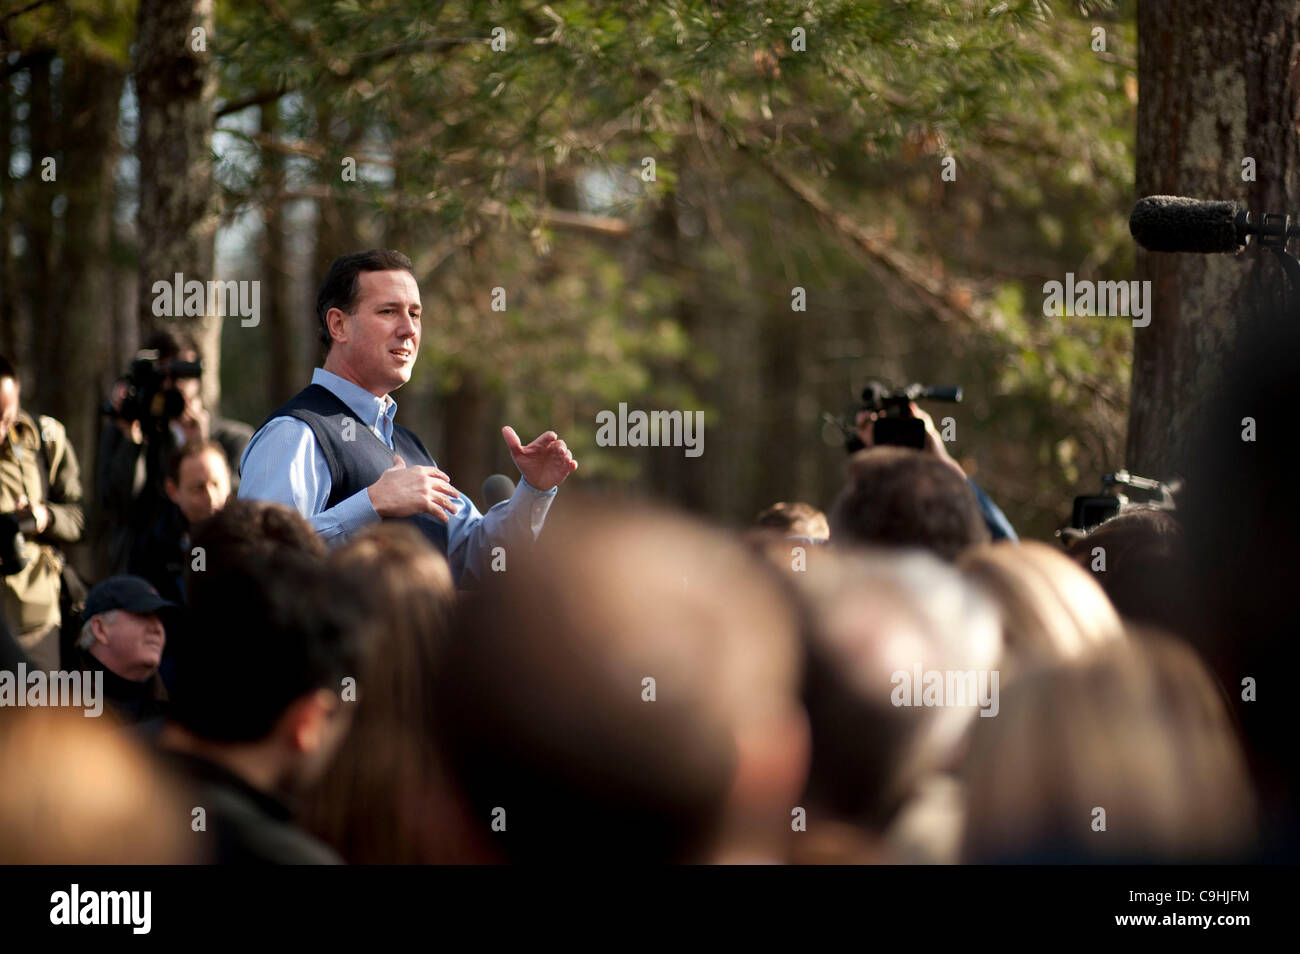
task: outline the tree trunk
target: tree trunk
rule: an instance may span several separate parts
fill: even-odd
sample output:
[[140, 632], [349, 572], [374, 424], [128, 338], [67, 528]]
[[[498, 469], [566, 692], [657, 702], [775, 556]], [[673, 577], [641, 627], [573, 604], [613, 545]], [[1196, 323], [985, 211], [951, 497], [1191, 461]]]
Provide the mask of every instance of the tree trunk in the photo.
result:
[[15, 223], [13, 205], [15, 192], [9, 172], [11, 160], [10, 134], [13, 127], [13, 108], [9, 78], [5, 76], [0, 83], [0, 140], [0, 353], [16, 364], [20, 359], [17, 350], [17, 312], [15, 301], [17, 284], [14, 258], [10, 252], [12, 233]]
[[139, 312], [142, 335], [160, 327], [192, 333], [204, 357], [203, 397], [206, 408], [216, 414], [220, 395], [220, 319], [211, 316], [170, 319], [153, 316], [154, 282], [172, 282], [178, 272], [187, 281], [212, 281], [217, 208], [211, 157], [211, 143], [216, 84], [211, 48], [214, 25], [213, 0], [141, 0], [138, 21], [136, 78], [139, 107], [139, 136], [137, 149], [140, 165], [139, 240]]
[[355, 158], [357, 152], [349, 146], [355, 139], [355, 132], [345, 123], [339, 122], [327, 96], [317, 97], [317, 137], [324, 146], [326, 155], [320, 165], [321, 182], [329, 189], [325, 197], [320, 200], [317, 228], [317, 260], [321, 271], [315, 280], [323, 279], [328, 264], [341, 255], [362, 250], [361, 223], [357, 203], [345, 194], [346, 190], [358, 188], [355, 183], [344, 183], [341, 178], [341, 160], [348, 156]]
[[119, 99], [125, 72], [113, 63], [80, 59], [64, 59], [62, 157], [58, 181], [67, 202], [64, 214], [65, 236], [58, 262], [59, 281], [54, 306], [45, 317], [39, 366], [42, 406], [64, 423], [81, 461], [93, 461], [98, 435], [99, 364], [111, 339], [112, 316], [111, 309], [113, 272], [110, 249], [114, 186], [113, 175], [119, 152], [116, 147]]
[[[694, 272], [687, 266], [694, 254], [690, 238], [683, 234], [680, 226], [675, 189], [681, 187], [680, 181], [673, 191], [666, 191], [653, 215], [650, 238], [655, 255], [672, 278], [676, 294], [674, 312], [678, 324], [691, 342], [700, 342], [705, 331], [698, 285]], [[647, 462], [642, 475], [643, 486], [649, 494], [697, 512], [708, 512], [717, 495], [710, 490], [718, 484], [708, 479], [723, 467], [718, 448], [706, 442], [705, 448], [713, 447], [711, 455], [687, 458], [683, 449], [650, 451], [643, 459]], [[693, 369], [688, 367], [674, 374], [683, 387], [698, 398], [704, 393], [703, 382]], [[684, 147], [678, 146], [667, 160], [675, 170], [686, 168], [689, 162]], [[717, 420], [704, 420], [706, 432], [715, 426]], [[696, 408], [681, 407], [682, 415], [693, 414]], [[716, 428], [707, 436], [714, 437], [719, 433]]]
[[[1300, 75], [1292, 71], [1297, 59], [1300, 0], [1267, 0], [1241, 5], [1202, 0], [1143, 0], [1138, 6], [1138, 67], [1139, 89], [1136, 184], [1138, 196], [1161, 194], [1242, 201], [1253, 211], [1293, 212], [1300, 206], [1300, 137], [1297, 133]], [[1126, 463], [1135, 472], [1165, 478], [1186, 468], [1189, 441], [1202, 415], [1201, 403], [1219, 379], [1219, 370], [1239, 334], [1247, 298], [1276, 299], [1284, 276], [1271, 254], [1254, 247], [1239, 256], [1137, 252], [1137, 278], [1152, 282], [1150, 325], [1136, 330]], [[1254, 159], [1255, 181], [1244, 181], [1243, 159]]]
[[[269, 395], [263, 395], [268, 409], [277, 407], [302, 388], [303, 370], [298, 359], [301, 331], [307, 326], [293, 313], [289, 299], [290, 273], [286, 240], [286, 225], [282, 195], [285, 185], [284, 157], [276, 150], [267, 148], [262, 151], [263, 185], [265, 192], [262, 279], [264, 287], [265, 320], [269, 322], [271, 357], [269, 379]], [[269, 141], [278, 134], [278, 102], [271, 102], [261, 108], [260, 129]]]
[[50, 349], [42, 347], [36, 330], [45, 320], [54, 295], [52, 276], [55, 251], [55, 228], [52, 202], [59, 186], [42, 178], [46, 158], [57, 158], [57, 129], [53, 108], [54, 95], [51, 78], [52, 51], [45, 50], [33, 55], [27, 96], [29, 111], [27, 122], [30, 140], [30, 167], [22, 183], [22, 199], [19, 205], [20, 226], [25, 242], [19, 264], [22, 293], [26, 306], [28, 333], [19, 338], [17, 362], [29, 370], [29, 404], [36, 407]]

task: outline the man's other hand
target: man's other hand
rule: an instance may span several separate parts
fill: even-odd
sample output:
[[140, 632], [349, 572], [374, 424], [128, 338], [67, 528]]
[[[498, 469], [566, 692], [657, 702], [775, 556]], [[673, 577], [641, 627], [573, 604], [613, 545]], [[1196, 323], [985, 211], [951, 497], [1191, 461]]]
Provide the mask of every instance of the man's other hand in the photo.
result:
[[394, 463], [367, 491], [376, 513], [382, 517], [405, 517], [423, 513], [431, 514], [445, 523], [459, 510], [459, 494], [450, 483], [448, 475], [436, 467], [424, 466], [408, 467], [400, 455], [394, 454]]
[[536, 490], [547, 491], [561, 484], [578, 466], [564, 441], [560, 440], [555, 432], [547, 431], [527, 445], [523, 445], [513, 427], [505, 426], [501, 431], [513, 459], [522, 476]]

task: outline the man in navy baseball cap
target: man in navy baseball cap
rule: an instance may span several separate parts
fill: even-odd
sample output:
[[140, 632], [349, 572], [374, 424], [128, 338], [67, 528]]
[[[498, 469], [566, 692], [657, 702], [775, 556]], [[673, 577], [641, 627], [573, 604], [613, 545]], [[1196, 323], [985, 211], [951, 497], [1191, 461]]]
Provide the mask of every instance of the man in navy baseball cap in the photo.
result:
[[159, 609], [175, 607], [175, 603], [162, 598], [155, 587], [139, 576], [120, 575], [108, 578], [91, 589], [84, 604], [83, 619], [88, 620], [94, 616], [112, 609], [122, 609], [137, 613], [156, 613]]
[[82, 616], [83, 624], [76, 645], [82, 670], [92, 673], [103, 670], [104, 694], [111, 708], [126, 722], [135, 723], [154, 720], [165, 714], [166, 692], [158, 672], [166, 642], [166, 630], [160, 614], [176, 608], [176, 604], [162, 598], [149, 582], [139, 577], [121, 575], [109, 578], [94, 587], [87, 596]]

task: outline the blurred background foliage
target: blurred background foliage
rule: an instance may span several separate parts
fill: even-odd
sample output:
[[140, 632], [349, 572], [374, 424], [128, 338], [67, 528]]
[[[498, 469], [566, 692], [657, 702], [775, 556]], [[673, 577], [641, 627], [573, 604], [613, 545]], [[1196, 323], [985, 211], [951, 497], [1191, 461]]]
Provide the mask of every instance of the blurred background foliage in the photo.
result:
[[[780, 498], [828, 506], [841, 480], [843, 450], [821, 412], [845, 413], [867, 379], [964, 385], [965, 404], [926, 408], [956, 421], [955, 454], [1026, 535], [1044, 537], [1066, 522], [1073, 494], [1095, 492], [1101, 473], [1122, 466], [1133, 332], [1127, 318], [1043, 317], [1043, 283], [1065, 279], [1129, 280], [1135, 267], [1126, 216], [1132, 202], [1136, 105], [1135, 11], [1132, 2], [1072, 4], [1027, 0], [647, 2], [458, 3], [429, 0], [228, 0], [219, 4], [209, 47], [216, 75], [212, 148], [221, 213], [216, 270], [223, 279], [266, 279], [278, 290], [256, 329], [225, 320], [221, 334], [221, 412], [254, 423], [305, 382], [316, 359], [314, 288], [333, 255], [378, 244], [412, 256], [425, 305], [424, 340], [414, 380], [397, 394], [403, 417], [471, 495], [489, 472], [514, 473], [496, 431], [507, 422], [527, 437], [555, 428], [582, 462], [575, 478], [593, 489], [628, 486], [735, 524]], [[54, 61], [126, 58], [133, 33], [134, 3], [50, 2], [4, 20], [7, 261], [11, 278], [23, 269], [21, 204], [35, 194], [25, 57], [48, 48]], [[150, 317], [132, 297], [134, 103], [129, 69], [123, 69], [112, 147], [113, 321], [90, 370], [100, 390], [120, 371]], [[631, 408], [705, 410], [705, 454], [689, 459], [678, 449], [596, 447], [596, 413], [622, 402]], [[42, 317], [14, 284], [0, 350], [35, 355]], [[806, 290], [806, 311], [791, 310], [795, 287]], [[505, 311], [491, 309], [496, 288], [504, 289]], [[46, 374], [37, 391], [63, 387]], [[941, 177], [950, 156], [956, 179]]]

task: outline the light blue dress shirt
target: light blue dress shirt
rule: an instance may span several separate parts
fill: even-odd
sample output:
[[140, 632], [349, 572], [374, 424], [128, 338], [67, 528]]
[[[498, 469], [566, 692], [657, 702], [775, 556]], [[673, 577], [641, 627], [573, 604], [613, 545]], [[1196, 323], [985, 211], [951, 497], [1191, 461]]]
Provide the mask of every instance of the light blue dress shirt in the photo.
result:
[[[308, 423], [293, 417], [279, 416], [272, 419], [254, 435], [241, 456], [239, 498], [265, 500], [284, 504], [302, 513], [331, 547], [362, 527], [380, 520], [365, 488], [327, 509], [332, 484], [328, 463]], [[510, 544], [536, 539], [558, 488], [543, 492], [531, 487], [521, 476], [513, 496], [481, 514], [464, 493], [458, 499], [459, 509], [448, 521], [448, 561], [459, 584], [465, 576], [482, 579], [489, 570], [493, 547], [503, 546], [508, 555]], [[352, 382], [318, 367], [311, 380], [335, 394], [389, 449], [393, 449], [393, 424], [397, 406], [390, 394], [381, 399]]]

